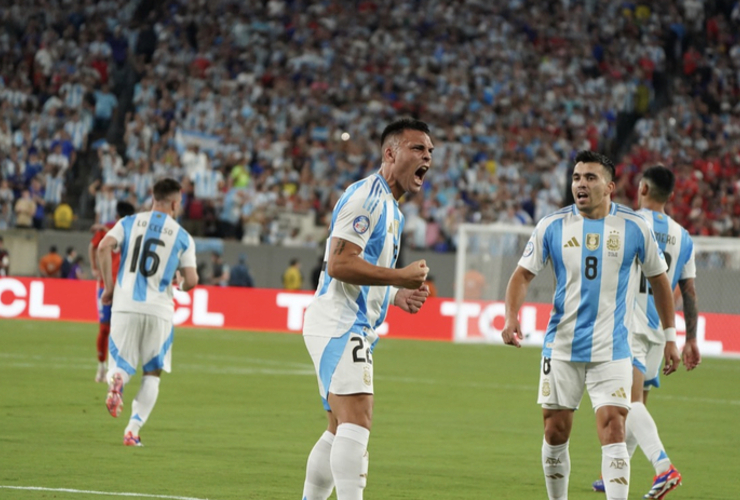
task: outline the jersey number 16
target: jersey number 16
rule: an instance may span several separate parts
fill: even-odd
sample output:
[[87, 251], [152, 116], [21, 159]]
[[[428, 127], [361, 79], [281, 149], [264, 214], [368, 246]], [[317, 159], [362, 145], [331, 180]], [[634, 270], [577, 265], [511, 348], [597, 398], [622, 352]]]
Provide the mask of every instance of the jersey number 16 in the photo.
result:
[[[143, 235], [139, 235], [136, 239], [135, 243], [129, 271], [135, 273], [138, 267], [139, 272], [146, 277], [150, 277], [156, 274], [160, 263], [160, 258], [156, 251], [156, 246], [164, 246], [165, 244], [162, 240], [154, 238], [150, 238], [143, 242], [143, 252], [140, 259], [139, 259], [142, 248]], [[151, 265], [147, 270], [147, 264], [149, 259], [151, 259]]]

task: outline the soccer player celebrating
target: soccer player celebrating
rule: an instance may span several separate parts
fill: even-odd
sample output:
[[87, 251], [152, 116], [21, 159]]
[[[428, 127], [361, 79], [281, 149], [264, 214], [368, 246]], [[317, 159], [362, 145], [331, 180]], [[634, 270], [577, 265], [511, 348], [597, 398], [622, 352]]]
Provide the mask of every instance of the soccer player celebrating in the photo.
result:
[[428, 297], [428, 288], [423, 284], [430, 270], [423, 259], [396, 270], [404, 220], [397, 201], [407, 192], [420, 192], [424, 177], [431, 165], [433, 146], [427, 125], [419, 120], [401, 119], [388, 124], [381, 136], [382, 163], [378, 172], [349, 186], [334, 208], [324, 261], [324, 268], [313, 300], [306, 310], [303, 333], [305, 343], [316, 368], [320, 395], [328, 417], [328, 428], [315, 445], [308, 458], [303, 500], [326, 500], [336, 486], [337, 500], [361, 500], [367, 479], [368, 457], [367, 447], [371, 428], [373, 401], [373, 349], [377, 340], [376, 329], [383, 323], [389, 305], [393, 304], [410, 313], [418, 312]]
[[[125, 430], [123, 444], [129, 446], [141, 446], [139, 432], [153, 409], [158, 395], [161, 371], [171, 372], [171, 347], [174, 334], [172, 320], [174, 309], [172, 285], [178, 270], [182, 273], [181, 289], [187, 291], [198, 284], [194, 240], [175, 220], [181, 206], [181, 185], [173, 179], [164, 178], [153, 185], [153, 210], [120, 219], [103, 239], [98, 247], [98, 258], [105, 288], [100, 300], [105, 305], [110, 305], [114, 295], [109, 344], [110, 364], [107, 376], [109, 387], [106, 405], [111, 415], [116, 418], [123, 408], [122, 391], [141, 360], [143, 375], [140, 389], [132, 403], [132, 414]], [[111, 270], [112, 250], [119, 247], [121, 254], [121, 265], [114, 281]]]
[[[104, 284], [97, 260], [97, 250], [100, 243], [114, 223], [103, 225], [96, 224], [92, 228], [95, 232], [89, 245], [88, 251], [93, 277], [97, 279], [96, 286], [96, 300], [99, 317], [99, 330], [97, 338], [97, 353], [99, 363], [95, 381], [101, 383], [106, 381], [107, 366], [106, 361], [108, 349], [108, 342], [110, 329], [111, 305], [103, 305], [100, 299], [104, 289]], [[116, 208], [117, 220], [135, 213], [133, 205], [124, 201], [119, 201]], [[113, 252], [112, 257], [111, 276], [117, 275], [119, 266], [120, 256], [119, 252]]]
[[[653, 293], [640, 269], [635, 264], [633, 273], [636, 296], [632, 327], [633, 380], [631, 409], [626, 422], [626, 443], [631, 457], [638, 444], [656, 471], [652, 488], [644, 497], [648, 499], [661, 499], [681, 483], [682, 477], [672, 464], [660, 439], [657, 427], [645, 404], [651, 386], [658, 387], [662, 352], [667, 341], [675, 341], [675, 337], [664, 336], [665, 330], [661, 327]], [[665, 205], [671, 198], [675, 184], [675, 175], [661, 164], [645, 170], [638, 189], [639, 214], [643, 215], [653, 229], [659, 246], [664, 254], [668, 269], [667, 273], [672, 289], [679, 285], [682, 294], [686, 327], [686, 341], [681, 358], [687, 370], [695, 368], [701, 361], [696, 339], [696, 332], [698, 316], [694, 279], [696, 275], [693, 243], [687, 231], [665, 213]], [[599, 479], [592, 485], [596, 491], [604, 491], [604, 479]]]
[[[629, 392], [632, 384], [632, 373], [628, 332], [634, 297], [629, 285], [633, 262], [637, 259], [653, 290], [656, 308], [667, 337], [675, 339], [673, 296], [666, 272], [667, 266], [651, 228], [642, 216], [609, 200], [616, 183], [614, 165], [607, 157], [590, 151], [581, 151], [576, 155], [571, 189], [576, 203], [542, 219], [535, 229], [509, 282], [506, 293], [506, 321], [502, 336], [505, 343], [519, 347], [523, 334], [517, 317], [530, 283], [549, 261], [554, 271], [556, 283], [552, 312], [545, 336], [541, 366], [538, 403], [542, 405], [544, 425], [542, 460], [548, 496], [551, 500], [567, 498], [570, 469], [568, 446], [574, 411], [579, 405], [586, 387], [596, 414], [597, 431], [602, 447], [602, 473], [608, 500], [627, 500], [629, 491], [630, 461], [625, 439], [625, 422], [630, 406]], [[665, 345], [665, 375], [675, 372], [680, 360], [674, 339]]]

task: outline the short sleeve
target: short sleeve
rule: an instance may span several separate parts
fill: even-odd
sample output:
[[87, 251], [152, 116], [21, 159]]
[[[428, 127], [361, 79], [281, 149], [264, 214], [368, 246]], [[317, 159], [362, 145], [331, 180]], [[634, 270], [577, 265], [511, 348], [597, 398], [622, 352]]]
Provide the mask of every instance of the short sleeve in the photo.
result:
[[684, 233], [684, 237], [688, 242], [686, 246], [685, 251], [689, 252], [689, 256], [681, 271], [679, 280], [682, 280], [694, 278], [696, 277], [696, 272], [695, 255], [693, 242], [688, 235], [688, 233]]
[[536, 275], [545, 267], [549, 254], [546, 238], [547, 229], [550, 225], [538, 224], [526, 245], [519, 261], [518, 265], [528, 270]]
[[644, 250], [643, 259], [641, 263], [643, 273], [646, 277], [651, 278], [667, 271], [668, 267], [666, 263], [664, 255], [658, 244], [655, 236], [653, 230], [648, 227], [647, 223], [643, 221], [640, 225], [644, 236]]
[[186, 249], [185, 249], [180, 258], [180, 268], [197, 268], [196, 262], [196, 258], [195, 245], [193, 238], [189, 234], [187, 235], [188, 245]]
[[117, 244], [116, 247], [119, 248], [124, 238], [124, 230], [122, 222], [125, 219], [121, 219], [106, 233], [105, 237], [109, 236], [116, 240]]
[[355, 244], [364, 249], [377, 223], [377, 215], [381, 210], [374, 210], [375, 216], [369, 209], [375, 207], [368, 207], [367, 199], [357, 190], [349, 196], [346, 202], [338, 207], [338, 211], [331, 236], [343, 239]]

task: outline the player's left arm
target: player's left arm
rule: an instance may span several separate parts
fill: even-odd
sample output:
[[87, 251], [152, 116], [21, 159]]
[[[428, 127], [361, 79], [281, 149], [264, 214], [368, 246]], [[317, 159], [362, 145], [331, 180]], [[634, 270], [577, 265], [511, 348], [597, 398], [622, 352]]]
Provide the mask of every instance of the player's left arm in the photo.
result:
[[675, 314], [672, 289], [666, 273], [661, 274], [647, 278], [653, 291], [655, 306], [657, 311], [666, 336], [666, 344], [664, 349], [665, 361], [663, 372], [666, 375], [673, 373], [678, 367], [680, 360], [676, 343]]
[[682, 354], [682, 360], [687, 370], [691, 370], [698, 366], [701, 362], [701, 357], [697, 343], [696, 337], [697, 333], [698, 315], [697, 300], [694, 278], [678, 280], [683, 302], [684, 317], [686, 326], [686, 342]]
[[420, 310], [429, 295], [429, 287], [425, 284], [417, 289], [396, 289], [391, 286], [392, 290], [396, 290], [392, 303], [396, 306], [409, 313], [414, 314]]

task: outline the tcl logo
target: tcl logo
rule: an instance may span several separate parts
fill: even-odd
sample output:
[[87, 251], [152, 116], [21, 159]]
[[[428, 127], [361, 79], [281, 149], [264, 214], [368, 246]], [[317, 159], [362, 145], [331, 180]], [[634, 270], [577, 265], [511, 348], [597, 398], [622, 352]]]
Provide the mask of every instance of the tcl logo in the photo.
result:
[[224, 326], [224, 314], [217, 312], [209, 312], [208, 307], [209, 297], [208, 290], [197, 288], [193, 290], [193, 295], [192, 300], [189, 294], [177, 289], [172, 290], [175, 302], [175, 309], [173, 317], [173, 322], [176, 326], [184, 323], [190, 318], [193, 325], [200, 326], [220, 327]]
[[59, 305], [47, 304], [44, 301], [44, 296], [45, 284], [40, 281], [31, 281], [28, 288], [21, 282], [12, 278], [3, 278], [0, 282], [0, 317], [11, 318], [18, 317], [26, 313], [30, 318], [51, 319], [56, 319], [60, 318], [60, 309]]

